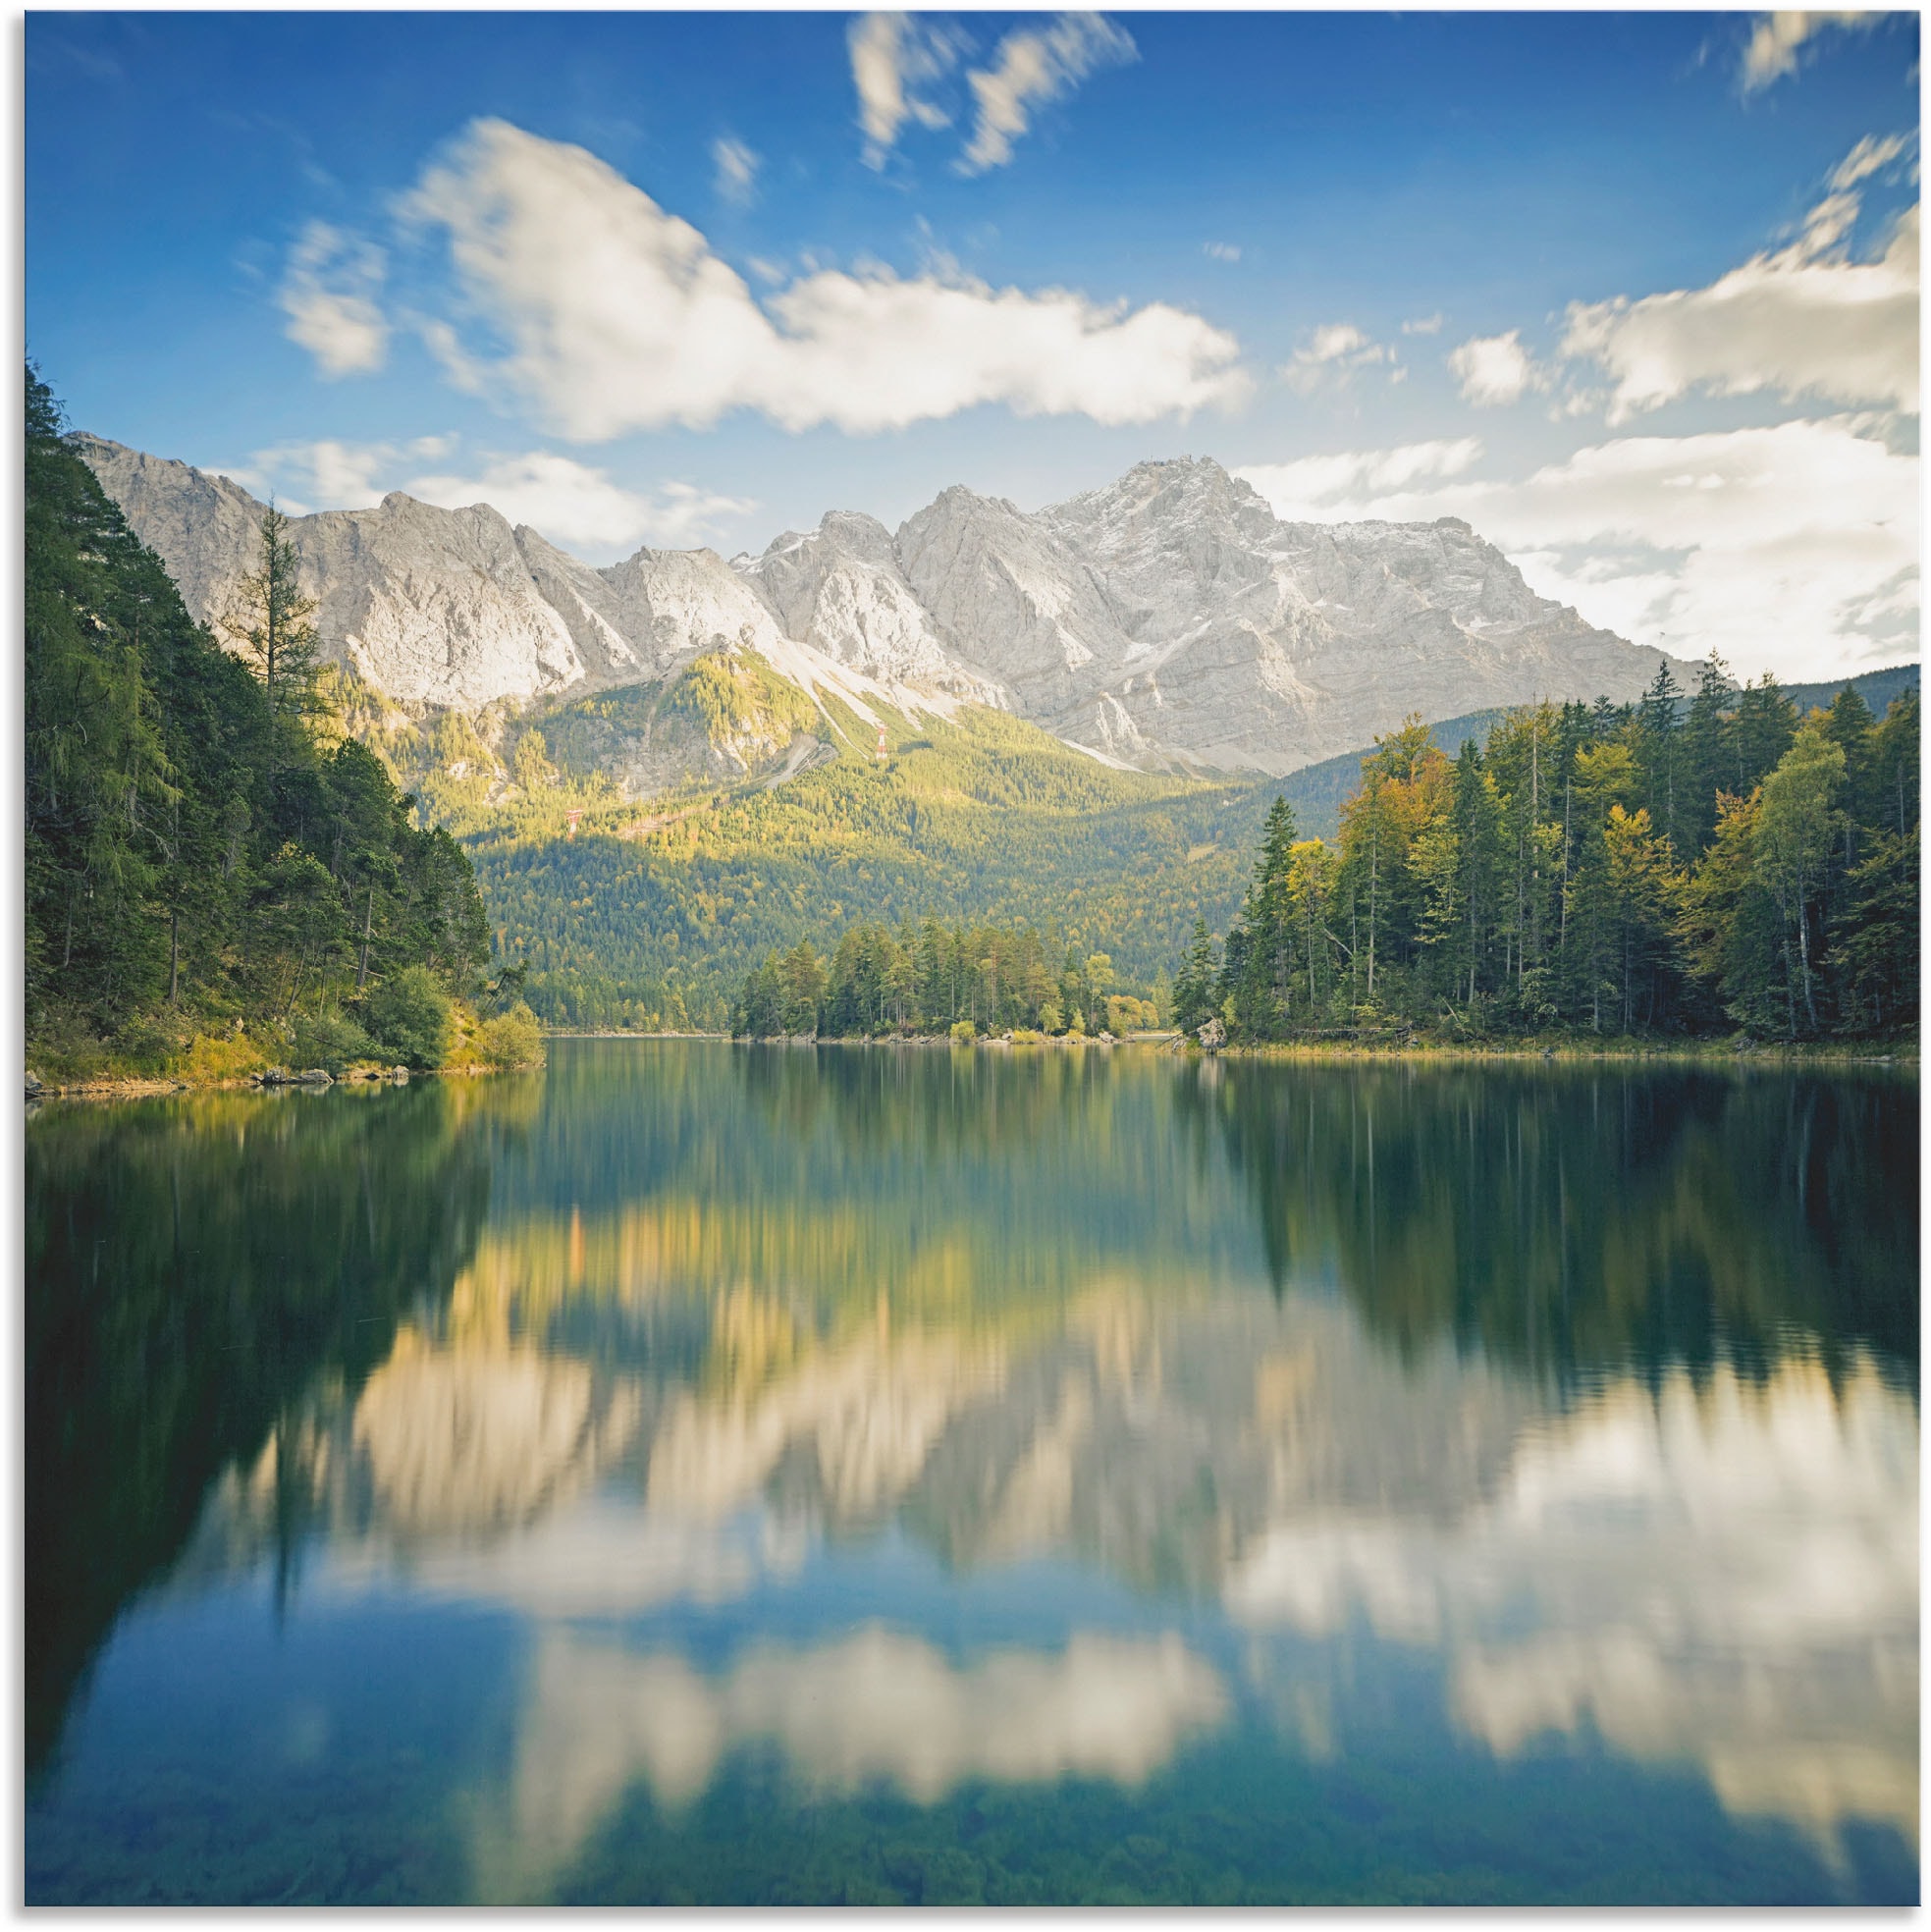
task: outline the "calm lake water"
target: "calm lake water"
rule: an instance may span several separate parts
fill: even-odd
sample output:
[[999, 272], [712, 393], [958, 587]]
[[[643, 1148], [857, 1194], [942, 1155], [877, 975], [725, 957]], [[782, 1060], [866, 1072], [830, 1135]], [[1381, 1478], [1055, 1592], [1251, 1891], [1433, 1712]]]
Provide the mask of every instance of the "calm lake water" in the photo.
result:
[[1915, 1079], [1608, 1070], [1190, 1065], [1145, 1051], [1023, 1054], [561, 1041], [544, 1076], [41, 1109], [27, 1128], [27, 1895], [29, 1902], [1908, 1902], [1918, 1898], [1918, 1097]]

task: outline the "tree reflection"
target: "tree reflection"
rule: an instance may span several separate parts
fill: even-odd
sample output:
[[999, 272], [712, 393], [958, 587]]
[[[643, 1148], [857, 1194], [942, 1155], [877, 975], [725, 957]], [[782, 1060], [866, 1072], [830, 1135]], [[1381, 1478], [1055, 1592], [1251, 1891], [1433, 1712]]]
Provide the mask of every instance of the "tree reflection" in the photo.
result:
[[1653, 1373], [1674, 1361], [1706, 1368], [1720, 1356], [1762, 1374], [1799, 1338], [1837, 1366], [1849, 1344], [1868, 1342], [1914, 1387], [1918, 1345], [1916, 1083], [1897, 1080], [1612, 1070], [1335, 1069], [1231, 1064], [1180, 1085], [1183, 1113], [1213, 1129], [1250, 1189], [1274, 1285], [1336, 1278], [1375, 1329], [1409, 1351], [1441, 1334], [1566, 1378], [1631, 1364]]
[[[233, 1459], [253, 1460], [318, 1378], [333, 1378], [352, 1392], [389, 1354], [403, 1312], [443, 1299], [473, 1249], [488, 1206], [492, 1144], [530, 1104], [525, 1083], [502, 1080], [488, 1093], [446, 1082], [321, 1095], [215, 1096], [118, 1106], [52, 1106], [30, 1123], [26, 1146], [27, 1732], [29, 1774], [45, 1769], [77, 1685], [125, 1604], [175, 1561], [194, 1524], [209, 1484]], [[300, 1525], [281, 1524], [285, 1550]]]

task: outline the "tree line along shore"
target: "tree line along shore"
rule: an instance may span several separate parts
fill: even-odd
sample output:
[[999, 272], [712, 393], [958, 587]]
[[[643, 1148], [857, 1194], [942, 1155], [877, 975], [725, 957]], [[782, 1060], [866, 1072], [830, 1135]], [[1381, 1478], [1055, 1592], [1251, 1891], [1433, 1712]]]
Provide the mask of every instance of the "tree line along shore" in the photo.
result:
[[1036, 930], [919, 921], [850, 926], [825, 954], [810, 939], [768, 955], [746, 976], [730, 1012], [734, 1036], [1076, 1038], [1168, 1026], [1216, 1047], [1440, 1050], [1455, 1047], [1568, 1052], [1803, 1048], [1807, 1055], [1893, 1046], [1914, 1056], [1918, 1022], [1919, 698], [1906, 690], [1877, 719], [1852, 684], [1804, 717], [1770, 675], [1738, 689], [1714, 660], [1687, 699], [1665, 668], [1640, 702], [1522, 706], [1450, 761], [1419, 719], [1378, 739], [1341, 812], [1339, 839], [1299, 838], [1291, 805], [1278, 797], [1268, 812], [1240, 914], [1223, 939], [1199, 920], [1185, 954], [1145, 989], [1119, 987], [1106, 953], [1055, 952]]

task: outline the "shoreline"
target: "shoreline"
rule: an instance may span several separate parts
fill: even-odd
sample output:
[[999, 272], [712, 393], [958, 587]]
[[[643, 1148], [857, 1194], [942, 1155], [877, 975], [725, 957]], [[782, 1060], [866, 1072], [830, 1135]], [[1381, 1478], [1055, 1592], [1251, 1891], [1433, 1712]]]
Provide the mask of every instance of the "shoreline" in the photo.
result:
[[254, 1074], [188, 1079], [167, 1076], [128, 1076], [65, 1082], [44, 1082], [25, 1095], [29, 1106], [53, 1100], [112, 1100], [162, 1098], [190, 1093], [233, 1092], [280, 1093], [289, 1091], [325, 1092], [336, 1087], [399, 1086], [417, 1080], [479, 1077], [544, 1071], [542, 1066], [495, 1067], [473, 1064], [407, 1071], [407, 1080], [398, 1081], [391, 1072], [349, 1074], [323, 1082], [293, 1079], [265, 1082]]
[[974, 1050], [1116, 1049], [1159, 1050], [1179, 1058], [1244, 1061], [1423, 1061], [1562, 1063], [1645, 1061], [1751, 1065], [1880, 1065], [1917, 1070], [1920, 1043], [1743, 1043], [1731, 1038], [1677, 1042], [1617, 1041], [1591, 1044], [1569, 1039], [1488, 1043], [1408, 1043], [1272, 1042], [1201, 1048], [1176, 1032], [1145, 1033], [1110, 1040], [1057, 1036], [1019, 1041], [993, 1036], [960, 1044], [944, 1034], [863, 1036], [776, 1036], [756, 1041], [721, 1033], [546, 1030], [545, 1039], [616, 1039], [721, 1042], [733, 1045], [793, 1048], [824, 1046]]
[[[1792, 1070], [1838, 1067], [1883, 1067], [1915, 1076], [1920, 1065], [1918, 1042], [1859, 1047], [1819, 1043], [1614, 1043], [1407, 1044], [1269, 1043], [1203, 1049], [1176, 1033], [1143, 1034], [1115, 1040], [1049, 1038], [1016, 1041], [994, 1037], [957, 1044], [946, 1035], [845, 1037], [787, 1036], [753, 1042], [722, 1033], [547, 1030], [544, 1039], [703, 1042], [789, 1048], [814, 1047], [1015, 1051], [1046, 1050], [1154, 1051], [1192, 1062], [1514, 1064], [1550, 1065], [1644, 1063]], [[29, 1107], [55, 1100], [104, 1101], [164, 1098], [188, 1093], [325, 1091], [322, 1083], [263, 1082], [253, 1074], [193, 1080], [167, 1076], [128, 1076], [44, 1084], [25, 1096]], [[506, 1068], [468, 1065], [409, 1071], [409, 1080], [482, 1077], [545, 1071], [542, 1066]], [[374, 1074], [349, 1074], [326, 1085], [357, 1087], [400, 1084], [386, 1071]]]

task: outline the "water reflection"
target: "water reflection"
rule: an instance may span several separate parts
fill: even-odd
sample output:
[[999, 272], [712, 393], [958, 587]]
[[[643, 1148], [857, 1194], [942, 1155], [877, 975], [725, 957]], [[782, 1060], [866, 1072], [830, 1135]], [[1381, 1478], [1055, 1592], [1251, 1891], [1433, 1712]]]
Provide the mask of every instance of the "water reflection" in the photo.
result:
[[235, 1459], [251, 1460], [306, 1387], [328, 1380], [351, 1390], [388, 1355], [404, 1309], [447, 1293], [484, 1223], [494, 1151], [537, 1100], [530, 1083], [503, 1082], [492, 1095], [437, 1082], [388, 1094], [209, 1096], [109, 1107], [50, 1105], [30, 1125], [26, 1148], [27, 1730], [29, 1771], [45, 1765], [77, 1682], [127, 1600], [169, 1568], [191, 1530], [205, 1487]]
[[1574, 1411], [1526, 1427], [1494, 1493], [1445, 1519], [1391, 1497], [1374, 1507], [1299, 1511], [1267, 1527], [1230, 1565], [1224, 1597], [1242, 1623], [1333, 1636], [1359, 1612], [1385, 1637], [1446, 1649], [1454, 1718], [1498, 1753], [1514, 1754], [1551, 1732], [1593, 1731], [1640, 1759], [1695, 1761], [1733, 1812], [1771, 1812], [1810, 1828], [1833, 1851], [1848, 1818], [1885, 1821], [1914, 1843], [1917, 1817], [1917, 1422], [1910, 1400], [1863, 1364], [1835, 1391], [1817, 1364], [1794, 1360], [1755, 1385], [1725, 1369], [1700, 1388], [1679, 1370], [1657, 1392], [1616, 1380]]
[[968, 1778], [1043, 1784], [1071, 1774], [1136, 1784], [1168, 1759], [1186, 1735], [1219, 1723], [1228, 1707], [1219, 1675], [1172, 1635], [1148, 1640], [1079, 1634], [1058, 1653], [1010, 1648], [956, 1661], [926, 1641], [871, 1625], [846, 1638], [808, 1648], [762, 1643], [712, 1675], [671, 1650], [642, 1654], [565, 1631], [546, 1631], [536, 1650], [507, 1806], [488, 1813], [477, 1838], [481, 1896], [508, 1900], [541, 1896], [632, 1784], [643, 1778], [662, 1804], [685, 1805], [704, 1792], [728, 1755], [754, 1744], [774, 1744], [808, 1791], [849, 1794], [884, 1779], [919, 1802], [932, 1802]]
[[1919, 1321], [1914, 1287], [1919, 1132], [1915, 1082], [1586, 1068], [1309, 1069], [1284, 1078], [1280, 1068], [1237, 1063], [1178, 1084], [1176, 1097], [1197, 1133], [1213, 1126], [1253, 1195], [1271, 1276], [1280, 1287], [1322, 1271], [1338, 1276], [1375, 1329], [1406, 1347], [1443, 1333], [1568, 1377], [1607, 1363], [1774, 1364], [1791, 1325], [1831, 1356], [1844, 1342], [1866, 1342], [1914, 1378]]
[[[50, 1589], [29, 1621], [29, 1689], [167, 1566], [173, 1586], [140, 1614], [163, 1621], [272, 1570], [288, 1616], [352, 1631], [370, 1615], [506, 1617], [520, 1635], [498, 1732], [444, 1767], [477, 1897], [529, 1900], [563, 1888], [636, 1791], [679, 1816], [750, 1761], [779, 1765], [796, 1803], [860, 1802], [881, 1788], [925, 1807], [981, 1786], [1171, 1785], [1209, 1748], [1247, 1754], [1261, 1782], [1405, 1760], [1440, 1726], [1440, 1779], [1478, 1792], [1484, 1767], [1602, 1751], [1654, 1777], [1693, 1777], [1736, 1821], [1775, 1820], [1854, 1886], [1853, 1827], [1917, 1841], [1916, 1193], [1892, 1170], [1915, 1134], [1915, 1086], [1898, 1083], [1184, 1068], [1149, 1057], [563, 1050], [545, 1084], [388, 1096], [35, 1121], [29, 1334], [103, 1432], [54, 1583], [129, 1521], [148, 1538], [78, 1621]], [[178, 1276], [199, 1346], [152, 1446], [119, 1414]], [[77, 1465], [56, 1410], [30, 1397], [31, 1484]], [[94, 1216], [121, 1246], [103, 1286], [74, 1233]], [[325, 1698], [301, 1704], [317, 1763], [344, 1728]], [[191, 1231], [184, 1249], [159, 1239], [162, 1177]], [[334, 1247], [274, 1243], [274, 1203]], [[118, 1188], [152, 1204], [137, 1227], [115, 1224]], [[1519, 1827], [1500, 1800], [1481, 1830], [1505, 1848]], [[120, 1706], [104, 1693], [89, 1721], [108, 1749]], [[267, 1326], [294, 1339], [276, 1351], [225, 1343]]]

